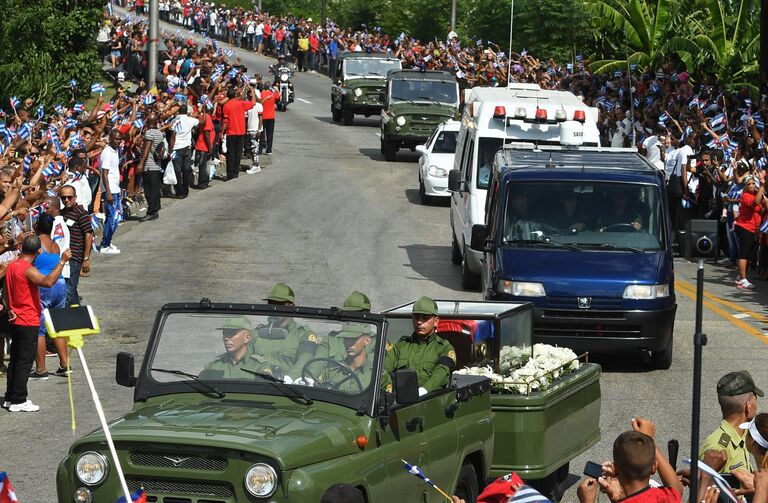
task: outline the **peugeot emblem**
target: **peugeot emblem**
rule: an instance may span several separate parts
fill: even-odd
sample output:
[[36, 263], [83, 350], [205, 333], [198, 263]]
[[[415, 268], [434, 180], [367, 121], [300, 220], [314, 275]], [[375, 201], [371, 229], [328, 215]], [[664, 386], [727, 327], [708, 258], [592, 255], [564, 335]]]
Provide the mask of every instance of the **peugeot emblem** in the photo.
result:
[[163, 456], [163, 458], [169, 461], [173, 464], [174, 467], [178, 467], [183, 463], [189, 459], [191, 458], [189, 457], [179, 457]]
[[589, 297], [579, 297], [577, 298], [578, 302], [578, 307], [581, 309], [589, 309], [591, 306], [591, 298]]

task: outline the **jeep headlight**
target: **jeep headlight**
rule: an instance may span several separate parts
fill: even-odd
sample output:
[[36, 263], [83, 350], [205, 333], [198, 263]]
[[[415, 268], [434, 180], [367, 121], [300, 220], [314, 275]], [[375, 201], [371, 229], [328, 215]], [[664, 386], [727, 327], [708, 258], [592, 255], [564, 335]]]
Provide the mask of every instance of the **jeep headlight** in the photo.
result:
[[289, 79], [289, 75], [286, 73], [284, 73], [280, 75], [280, 80], [283, 82], [287, 82]]
[[626, 287], [623, 296], [624, 299], [640, 300], [649, 300], [669, 297], [670, 293], [669, 284], [659, 284], [657, 285], [630, 285]]
[[277, 474], [274, 469], [270, 465], [262, 463], [257, 463], [250, 467], [245, 476], [245, 486], [249, 493], [257, 497], [266, 498], [273, 495], [277, 488]]
[[543, 284], [535, 282], [523, 282], [501, 279], [498, 285], [500, 291], [513, 296], [530, 297], [541, 297], [546, 296], [545, 290]]
[[354, 90], [354, 94], [356, 97], [360, 97], [363, 93], [362, 89], [361, 88], [357, 88]]
[[396, 122], [398, 126], [404, 126], [406, 122], [406, 118], [403, 116], [399, 116], [396, 118]]
[[447, 170], [444, 169], [434, 165], [431, 165], [428, 169], [428, 175], [436, 177], [446, 177], [447, 175]]
[[78, 479], [87, 485], [99, 485], [105, 478], [107, 473], [108, 465], [107, 459], [100, 453], [92, 451], [87, 451], [79, 456], [76, 463], [75, 471]]

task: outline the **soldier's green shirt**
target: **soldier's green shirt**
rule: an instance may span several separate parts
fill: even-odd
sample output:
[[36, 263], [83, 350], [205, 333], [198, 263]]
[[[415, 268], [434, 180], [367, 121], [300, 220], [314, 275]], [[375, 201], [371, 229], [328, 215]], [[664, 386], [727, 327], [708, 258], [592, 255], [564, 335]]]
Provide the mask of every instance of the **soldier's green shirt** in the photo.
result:
[[280, 331], [272, 319], [269, 324], [257, 326], [254, 330], [251, 345], [255, 353], [263, 355], [267, 363], [280, 366], [285, 374], [295, 379], [301, 376], [301, 371], [304, 365], [314, 357], [319, 341], [317, 335], [307, 327], [298, 323], [292, 318], [285, 327], [285, 332]]
[[238, 362], [232, 362], [228, 352], [218, 356], [204, 367], [204, 372], [208, 370], [223, 371], [222, 379], [236, 379], [243, 380], [256, 379], [257, 377], [240, 369], [245, 369], [256, 372], [264, 371], [264, 359], [256, 354], [250, 352]]
[[725, 451], [727, 458], [726, 463], [720, 471], [720, 473], [728, 473], [733, 470], [742, 469], [752, 472], [753, 468], [750, 455], [746, 448], [745, 441], [746, 431], [741, 433], [736, 429], [727, 421], [723, 420], [717, 429], [705, 439], [700, 449], [699, 459], [703, 459], [703, 455], [705, 451], [710, 450]]
[[403, 337], [393, 345], [388, 344], [384, 365], [385, 372], [391, 372], [397, 369], [406, 368], [416, 370], [419, 386], [424, 388], [429, 392], [446, 386], [455, 367], [455, 352], [450, 342], [433, 333], [423, 339], [415, 334]]
[[[329, 335], [322, 340], [318, 345], [317, 351], [315, 355], [316, 358], [329, 358], [344, 363], [347, 356], [344, 338]], [[339, 368], [331, 364], [318, 376], [322, 379], [324, 378], [333, 383], [340, 383], [340, 385], [334, 389], [345, 392], [354, 394], [362, 391], [358, 386], [353, 378]], [[366, 361], [358, 368], [354, 370], [355, 374], [360, 381], [363, 390], [369, 386], [372, 374], [372, 364], [375, 353], [374, 348], [376, 346], [372, 343], [366, 347]], [[322, 363], [318, 362], [317, 365], [322, 369]]]

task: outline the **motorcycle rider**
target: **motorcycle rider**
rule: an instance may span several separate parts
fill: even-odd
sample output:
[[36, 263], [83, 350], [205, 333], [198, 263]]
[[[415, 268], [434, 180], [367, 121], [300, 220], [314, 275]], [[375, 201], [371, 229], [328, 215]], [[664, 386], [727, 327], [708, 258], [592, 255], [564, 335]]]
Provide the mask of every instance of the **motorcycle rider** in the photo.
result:
[[[274, 76], [273, 87], [279, 88], [280, 82], [280, 72], [281, 68], [285, 68], [292, 73], [293, 71], [287, 63], [284, 55], [279, 55], [277, 59], [277, 63], [271, 66], [270, 67], [270, 71]], [[294, 90], [293, 83], [289, 81], [288, 84], [289, 89], [289, 93], [288, 102], [293, 102]], [[289, 76], [290, 79], [290, 73]]]

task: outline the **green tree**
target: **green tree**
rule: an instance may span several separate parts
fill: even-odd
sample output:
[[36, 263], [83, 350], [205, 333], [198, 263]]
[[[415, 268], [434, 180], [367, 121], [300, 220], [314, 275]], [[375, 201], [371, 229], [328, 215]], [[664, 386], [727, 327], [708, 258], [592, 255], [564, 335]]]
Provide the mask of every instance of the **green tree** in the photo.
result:
[[21, 99], [29, 97], [46, 104], [65, 100], [70, 96], [69, 81], [75, 78], [82, 92], [88, 92], [91, 82], [97, 79], [101, 71], [98, 61], [95, 38], [103, 12], [103, 0], [0, 0], [0, 9], [6, 14], [0, 20], [0, 98], [6, 109], [9, 97], [15, 95]]

